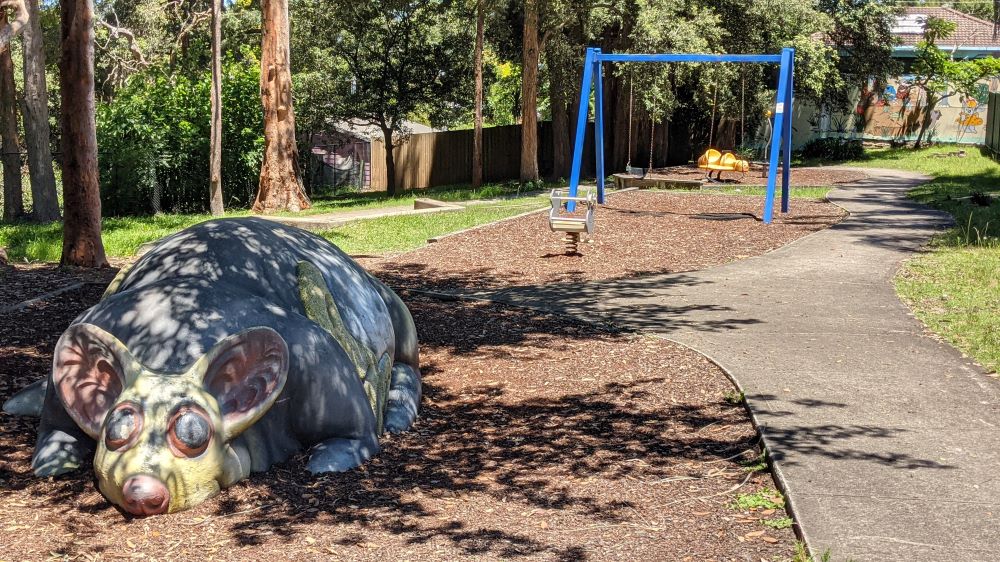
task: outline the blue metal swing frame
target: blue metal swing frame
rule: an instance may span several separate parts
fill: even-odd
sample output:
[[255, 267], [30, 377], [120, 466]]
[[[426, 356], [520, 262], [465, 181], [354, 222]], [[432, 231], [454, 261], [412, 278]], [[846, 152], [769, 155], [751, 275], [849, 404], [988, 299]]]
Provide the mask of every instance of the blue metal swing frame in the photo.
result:
[[[792, 132], [791, 119], [793, 96], [794, 48], [783, 48], [780, 54], [774, 55], [658, 54], [603, 54], [599, 48], [587, 48], [584, 64], [572, 165], [569, 187], [571, 197], [577, 197], [581, 171], [585, 133], [588, 120], [591, 90], [595, 95], [595, 149], [598, 202], [603, 204], [605, 183], [602, 63], [670, 63], [674, 62], [695, 63], [718, 62], [741, 63], [771, 63], [780, 65], [777, 98], [774, 110], [774, 123], [771, 141], [769, 167], [763, 222], [770, 224], [772, 220], [778, 167], [781, 166], [781, 213], [787, 213], [789, 209], [789, 188]], [[575, 204], [571, 202], [566, 205], [571, 212]]]

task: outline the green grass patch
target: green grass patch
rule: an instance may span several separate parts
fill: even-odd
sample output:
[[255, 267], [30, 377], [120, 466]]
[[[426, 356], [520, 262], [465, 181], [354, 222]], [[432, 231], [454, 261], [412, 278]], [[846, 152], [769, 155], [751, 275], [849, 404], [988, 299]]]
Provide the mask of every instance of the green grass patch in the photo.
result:
[[901, 270], [895, 281], [897, 292], [925, 324], [988, 369], [996, 371], [1000, 368], [1000, 236], [1000, 165], [980, 149], [965, 147], [966, 157], [962, 158], [946, 155], [957, 150], [952, 145], [915, 151], [906, 149], [870, 150], [865, 160], [849, 163], [853, 165], [909, 170], [927, 174], [934, 179], [911, 191], [910, 196], [916, 200], [952, 214], [957, 226], [937, 237], [932, 243], [930, 252], [908, 262]]
[[774, 519], [764, 520], [761, 522], [766, 526], [775, 529], [785, 529], [790, 528], [793, 524], [793, 520], [788, 516]]
[[[963, 158], [946, 155], [957, 150], [954, 146], [943, 146], [915, 151], [908, 149], [878, 149], [869, 151], [865, 159], [847, 163], [855, 166], [897, 169], [920, 172], [932, 176], [932, 180], [914, 189], [909, 195], [913, 199], [952, 214], [959, 226], [934, 242], [938, 245], [966, 246], [970, 244], [985, 245], [999, 245], [1000, 239], [1000, 165], [980, 149], [969, 147], [964, 149], [967, 155]], [[984, 196], [990, 196], [993, 202], [987, 206], [980, 205]]]
[[[752, 186], [724, 184], [710, 186], [706, 189], [679, 190], [675, 189], [657, 191], [666, 191], [686, 193], [711, 194], [715, 193], [729, 195], [760, 196], [766, 196], [766, 186]], [[801, 186], [790, 188], [790, 195], [792, 199], [825, 199], [827, 195], [832, 188], [828, 186], [822, 187]], [[776, 197], [780, 200], [780, 186], [776, 193]]]
[[783, 509], [785, 502], [781, 493], [775, 490], [768, 488], [764, 488], [758, 492], [747, 494], [740, 494], [732, 506], [733, 509], [745, 511], [752, 509]]
[[[466, 185], [444, 186], [418, 190], [412, 190], [390, 196], [383, 192], [348, 193], [329, 197], [316, 197], [312, 199], [313, 207], [296, 215], [301, 216], [343, 211], [400, 206], [412, 206], [416, 198], [429, 198], [449, 202], [462, 202], [474, 200], [517, 197], [532, 189], [522, 187], [517, 181], [482, 185], [479, 189]], [[540, 189], [545, 190], [566, 186], [564, 181], [554, 183], [545, 183]]]
[[[795, 553], [792, 559], [792, 562], [830, 562], [832, 557], [832, 553], [830, 549], [827, 549], [817, 558], [810, 555], [805, 544], [797, 541], [795, 545]], [[848, 562], [850, 562], [854, 559], [848, 559]]]
[[[790, 195], [792, 199], [825, 199], [827, 195], [832, 188], [829, 186], [822, 187], [816, 186], [802, 186], [796, 187], [794, 186], [790, 188]], [[766, 186], [748, 186], [732, 187], [728, 186], [718, 190], [723, 194], [737, 195], [766, 196]], [[781, 198], [780, 186], [776, 188], [776, 200]]]
[[[546, 205], [547, 197], [520, 197], [471, 207], [466, 210], [360, 220], [322, 234], [349, 253], [366, 254], [404, 251], [424, 244], [428, 238], [507, 217]], [[102, 223], [102, 233], [106, 254], [113, 258], [133, 257], [140, 246], [214, 217], [206, 214], [162, 214], [143, 217], [106, 217]], [[0, 246], [5, 247], [12, 260], [56, 261], [60, 259], [62, 244], [62, 224], [57, 222], [42, 225], [32, 223], [0, 224]], [[365, 207], [366, 202], [350, 205], [345, 204], [340, 210], [351, 210]], [[368, 206], [377, 208], [379, 201], [391, 200], [383, 195], [382, 199], [371, 197]], [[235, 211], [225, 216], [247, 216], [248, 211]]]
[[741, 404], [745, 400], [745, 396], [743, 392], [733, 389], [726, 391], [723, 396], [723, 400], [727, 403], [731, 405], [737, 405]]
[[[123, 258], [134, 255], [139, 246], [200, 222], [211, 219], [212, 215], [202, 214], [163, 214], [144, 217], [107, 217], [102, 222], [102, 237], [108, 257]], [[61, 255], [62, 243], [62, 224], [58, 222], [38, 225], [29, 223], [7, 224], [0, 224], [0, 246], [6, 247], [10, 257], [14, 259], [25, 259], [33, 261], [58, 261]], [[247, 212], [227, 214], [227, 216], [247, 215]]]
[[351, 255], [369, 255], [405, 251], [417, 248], [425, 244], [427, 239], [460, 230], [502, 219], [542, 207], [548, 202], [545, 197], [531, 197], [489, 204], [471, 206], [463, 210], [429, 214], [392, 216], [355, 222], [319, 233]]
[[953, 345], [992, 371], [1000, 371], [1000, 248], [978, 245], [970, 245], [965, 247], [944, 246], [908, 262], [894, 281], [897, 291], [923, 322], [934, 331], [947, 337]]

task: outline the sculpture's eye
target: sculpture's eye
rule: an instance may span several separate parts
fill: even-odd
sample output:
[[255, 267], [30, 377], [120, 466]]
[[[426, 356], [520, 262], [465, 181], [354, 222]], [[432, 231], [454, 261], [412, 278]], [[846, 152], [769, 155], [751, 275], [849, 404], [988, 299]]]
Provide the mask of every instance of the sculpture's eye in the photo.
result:
[[212, 437], [212, 426], [203, 410], [193, 405], [180, 406], [171, 419], [168, 430], [168, 440], [171, 448], [177, 456], [196, 457], [205, 451]]
[[123, 403], [114, 409], [109, 415], [105, 433], [105, 443], [107, 448], [111, 450], [118, 450], [132, 446], [135, 442], [142, 428], [143, 418], [137, 405], [130, 403]]

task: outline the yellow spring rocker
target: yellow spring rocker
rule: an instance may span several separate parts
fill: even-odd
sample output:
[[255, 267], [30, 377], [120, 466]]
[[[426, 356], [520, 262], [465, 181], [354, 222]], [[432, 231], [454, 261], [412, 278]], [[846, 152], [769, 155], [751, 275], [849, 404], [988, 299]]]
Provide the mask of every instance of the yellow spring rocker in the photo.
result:
[[[722, 181], [721, 173], [725, 171], [736, 172], [745, 175], [749, 170], [749, 165], [748, 161], [737, 158], [737, 156], [730, 152], [723, 153], [710, 147], [697, 161], [697, 168], [708, 170], [706, 178], [712, 181]], [[713, 180], [712, 175], [713, 172], [718, 172], [717, 177]]]

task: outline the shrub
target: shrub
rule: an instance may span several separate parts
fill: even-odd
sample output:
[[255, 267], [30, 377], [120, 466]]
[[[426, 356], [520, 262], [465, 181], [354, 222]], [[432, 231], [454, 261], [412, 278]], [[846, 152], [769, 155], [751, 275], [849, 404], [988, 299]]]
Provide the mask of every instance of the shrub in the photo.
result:
[[[202, 212], [208, 209], [208, 186], [210, 123], [210, 73], [192, 78], [184, 76], [167, 76], [159, 69], [152, 69], [132, 77], [112, 101], [99, 105], [97, 115], [102, 206], [106, 215], [143, 215], [158, 211], [183, 212]], [[258, 184], [263, 142], [263, 118], [259, 98], [259, 62], [246, 52], [242, 61], [226, 61], [223, 68], [223, 153], [222, 172], [224, 197], [227, 207], [245, 207], [252, 201]]]
[[864, 149], [861, 140], [855, 139], [829, 138], [822, 138], [809, 141], [801, 150], [801, 157], [811, 159], [818, 159], [838, 161], [859, 159], [864, 156]]

